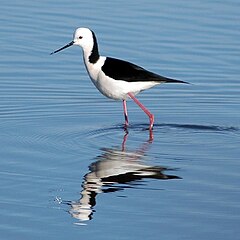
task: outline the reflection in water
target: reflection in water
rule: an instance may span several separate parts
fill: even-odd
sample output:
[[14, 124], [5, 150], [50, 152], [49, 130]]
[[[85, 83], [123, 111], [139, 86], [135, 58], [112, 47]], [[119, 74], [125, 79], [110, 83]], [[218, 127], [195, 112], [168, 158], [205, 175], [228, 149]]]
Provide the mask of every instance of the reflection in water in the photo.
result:
[[180, 177], [172, 175], [168, 175], [163, 172], [166, 170], [171, 170], [171, 169], [159, 166], [154, 166], [148, 165], [143, 162], [143, 158], [148, 150], [153, 140], [152, 132], [150, 132], [149, 140], [141, 145], [136, 151], [126, 151], [126, 144], [128, 133], [126, 133], [123, 139], [122, 146], [120, 148], [103, 148], [100, 156], [96, 157], [96, 161], [89, 166], [89, 172], [84, 177], [82, 185], [81, 197], [79, 201], [67, 203], [71, 206], [69, 212], [71, 216], [81, 221], [91, 220], [94, 212], [94, 207], [96, 204], [96, 196], [100, 193], [104, 193], [113, 192], [136, 186], [137, 181], [148, 178], [157, 179], [179, 179]]

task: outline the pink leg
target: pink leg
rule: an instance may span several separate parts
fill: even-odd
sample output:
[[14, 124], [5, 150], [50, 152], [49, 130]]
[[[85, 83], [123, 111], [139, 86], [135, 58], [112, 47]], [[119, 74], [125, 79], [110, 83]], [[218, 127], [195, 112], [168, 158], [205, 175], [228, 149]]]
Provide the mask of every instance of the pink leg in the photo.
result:
[[125, 124], [126, 128], [129, 124], [128, 119], [127, 107], [126, 100], [123, 100], [123, 106], [124, 112]]
[[122, 147], [122, 151], [125, 151], [126, 149], [126, 142], [128, 137], [128, 133], [127, 131], [123, 138]]
[[141, 109], [148, 115], [150, 122], [150, 124], [149, 129], [152, 130], [154, 121], [154, 115], [152, 114], [151, 113], [147, 108], [144, 108], [146, 107], [142, 104], [140, 102], [132, 93], [128, 93], [128, 94]]

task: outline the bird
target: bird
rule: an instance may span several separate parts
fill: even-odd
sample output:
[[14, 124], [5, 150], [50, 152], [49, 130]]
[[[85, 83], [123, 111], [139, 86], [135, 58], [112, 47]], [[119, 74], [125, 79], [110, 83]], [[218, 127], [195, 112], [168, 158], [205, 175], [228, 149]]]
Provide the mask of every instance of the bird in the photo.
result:
[[50, 53], [52, 55], [74, 45], [81, 47], [83, 52], [83, 58], [86, 69], [91, 80], [97, 89], [105, 96], [111, 99], [117, 100], [121, 100], [123, 104], [124, 117], [125, 121], [125, 125], [126, 129], [129, 125], [127, 106], [127, 100], [132, 99], [146, 114], [149, 118], [149, 130], [153, 130], [154, 116], [136, 97], [137, 94], [145, 90], [153, 87], [162, 83], [182, 83], [189, 84], [187, 82], [166, 77], [160, 75], [147, 70], [142, 67], [130, 62], [112, 57], [100, 56], [96, 34], [90, 29], [85, 27], [81, 27], [76, 29], [73, 35], [73, 40], [64, 46]]

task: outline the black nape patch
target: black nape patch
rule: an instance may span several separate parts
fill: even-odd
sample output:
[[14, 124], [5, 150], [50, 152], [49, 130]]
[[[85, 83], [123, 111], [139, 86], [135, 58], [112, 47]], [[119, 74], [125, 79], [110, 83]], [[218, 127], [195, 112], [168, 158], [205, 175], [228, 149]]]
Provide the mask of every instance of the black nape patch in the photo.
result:
[[93, 40], [94, 42], [92, 51], [90, 56], [89, 57], [89, 62], [93, 64], [97, 62], [100, 56], [99, 55], [97, 40], [95, 35], [93, 31], [92, 32]]

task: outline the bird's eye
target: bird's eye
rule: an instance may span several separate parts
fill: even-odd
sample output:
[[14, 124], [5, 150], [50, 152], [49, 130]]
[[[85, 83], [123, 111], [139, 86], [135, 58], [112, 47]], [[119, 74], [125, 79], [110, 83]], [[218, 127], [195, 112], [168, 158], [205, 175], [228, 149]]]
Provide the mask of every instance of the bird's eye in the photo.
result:
[[82, 39], [84, 37], [80, 36], [79, 35], [79, 39]]

